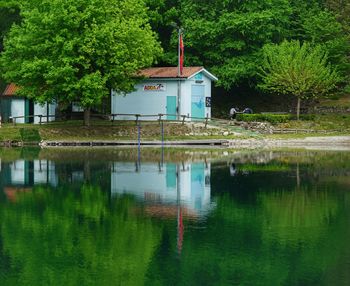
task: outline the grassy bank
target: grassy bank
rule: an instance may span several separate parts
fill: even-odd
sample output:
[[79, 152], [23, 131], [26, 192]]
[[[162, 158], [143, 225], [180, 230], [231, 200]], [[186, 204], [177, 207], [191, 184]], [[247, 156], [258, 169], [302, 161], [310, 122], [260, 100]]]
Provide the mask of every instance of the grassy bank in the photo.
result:
[[[346, 135], [350, 135], [350, 116], [346, 114], [323, 114], [312, 116], [312, 120], [290, 120], [286, 122], [274, 124], [274, 128], [288, 130], [302, 130], [294, 134], [264, 135], [227, 124], [217, 126], [214, 121], [206, 128], [201, 124], [164, 123], [164, 140], [171, 140], [194, 139], [215, 139], [254, 138], [262, 138], [266, 137], [279, 138], [301, 138], [307, 136]], [[107, 121], [92, 121], [92, 126], [88, 127], [83, 126], [83, 121], [69, 121], [65, 122], [55, 122], [41, 125], [25, 124], [18, 124], [15, 126], [11, 124], [4, 124], [0, 129], [0, 142], [27, 142], [36, 143], [42, 140], [53, 141], [94, 141], [103, 140], [107, 141], [128, 140], [137, 140], [138, 134], [138, 128], [134, 121], [116, 122], [113, 124]], [[161, 125], [157, 122], [142, 122], [140, 131], [142, 140], [161, 140]]]
[[[84, 127], [82, 121], [69, 121], [65, 122], [56, 122], [42, 125], [22, 124], [18, 124], [14, 126], [11, 124], [4, 124], [0, 130], [0, 141], [40, 142], [41, 140], [54, 141], [95, 141], [102, 140], [106, 141], [127, 140], [137, 140], [139, 131], [137, 126], [134, 121], [116, 122], [112, 124], [107, 121], [92, 121], [91, 127]], [[219, 139], [223, 137], [223, 133], [227, 132], [226, 138], [233, 138], [232, 133], [241, 133], [249, 137], [252, 133], [243, 129], [238, 127], [216, 128], [205, 128], [204, 124], [185, 124], [168, 122], [164, 122], [163, 128], [164, 140], [170, 140], [193, 139], [206, 139], [210, 138], [215, 139]], [[142, 122], [140, 130], [141, 140], [162, 140], [162, 128], [159, 122]]]

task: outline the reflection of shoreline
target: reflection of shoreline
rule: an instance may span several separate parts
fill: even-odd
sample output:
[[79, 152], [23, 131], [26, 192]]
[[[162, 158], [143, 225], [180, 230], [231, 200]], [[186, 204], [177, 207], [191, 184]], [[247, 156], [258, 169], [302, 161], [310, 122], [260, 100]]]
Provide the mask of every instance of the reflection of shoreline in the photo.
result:
[[78, 188], [85, 183], [92, 184], [97, 184], [110, 193], [112, 197], [121, 194], [130, 194], [144, 202], [149, 214], [153, 216], [162, 214], [172, 216], [174, 207], [181, 207], [184, 217], [197, 217], [202, 216], [209, 212], [213, 206], [211, 202], [211, 189], [210, 182], [211, 164], [206, 161], [189, 163], [162, 163], [156, 162], [152, 163], [128, 162], [108, 162], [94, 164], [90, 161], [83, 161], [79, 164], [60, 164], [53, 161], [43, 160], [18, 160], [8, 163], [1, 162], [0, 177], [0, 188], [10, 202], [16, 202], [17, 195], [26, 191], [32, 190], [35, 185], [50, 186], [54, 188], [68, 184]]

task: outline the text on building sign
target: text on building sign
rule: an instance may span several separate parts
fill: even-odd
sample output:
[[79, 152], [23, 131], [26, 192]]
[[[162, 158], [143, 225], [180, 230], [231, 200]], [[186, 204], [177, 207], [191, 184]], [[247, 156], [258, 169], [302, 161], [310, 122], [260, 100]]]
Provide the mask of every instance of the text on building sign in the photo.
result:
[[166, 91], [166, 84], [157, 83], [155, 84], [145, 84], [143, 88], [143, 91]]

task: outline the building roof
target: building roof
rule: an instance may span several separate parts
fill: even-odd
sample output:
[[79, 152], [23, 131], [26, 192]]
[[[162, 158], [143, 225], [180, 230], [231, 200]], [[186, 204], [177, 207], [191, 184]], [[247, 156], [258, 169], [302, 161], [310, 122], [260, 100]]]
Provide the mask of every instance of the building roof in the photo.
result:
[[201, 72], [202, 72], [208, 76], [211, 80], [218, 80], [215, 76], [210, 73], [203, 67], [185, 67], [183, 68], [183, 72], [181, 76], [178, 76], [178, 67], [151, 67], [153, 68], [149, 68], [141, 70], [140, 75], [149, 78], [163, 79], [168, 78], [166, 79], [173, 78], [180, 78], [187, 79], [192, 77]]
[[18, 91], [19, 87], [12, 83], [7, 85], [5, 90], [2, 95], [5, 96], [15, 96], [17, 91]]

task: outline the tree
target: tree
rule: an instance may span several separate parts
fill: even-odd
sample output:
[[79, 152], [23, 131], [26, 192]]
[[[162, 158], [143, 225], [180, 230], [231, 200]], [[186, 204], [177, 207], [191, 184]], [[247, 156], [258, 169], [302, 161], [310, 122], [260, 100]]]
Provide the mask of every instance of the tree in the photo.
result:
[[287, 95], [294, 95], [297, 99], [297, 119], [299, 119], [301, 99], [314, 98], [324, 95], [336, 87], [336, 85], [341, 79], [337, 72], [327, 62], [327, 54], [323, 51], [321, 46], [312, 46], [306, 42], [302, 44], [298, 41], [285, 41], [279, 45], [266, 45], [263, 50], [263, 62], [261, 70], [261, 82], [258, 86], [263, 90], [275, 93]]
[[[290, 5], [288, 0], [257, 1], [239, 1], [235, 0], [221, 1], [213, 1], [183, 0], [178, 7], [179, 23], [185, 30], [186, 61], [188, 65], [204, 65], [212, 70], [219, 78], [218, 85], [228, 89], [243, 82], [255, 80], [261, 48], [267, 43], [278, 42], [285, 38], [289, 26]], [[176, 38], [174, 33], [172, 50], [165, 49], [164, 61], [175, 64]]]
[[21, 15], [23, 19], [22, 24], [13, 26], [4, 44], [5, 48], [1, 58], [0, 63], [5, 79], [14, 83], [21, 87], [19, 93], [41, 103], [55, 100], [64, 105], [68, 105], [72, 102], [78, 102], [85, 108], [85, 125], [89, 125], [90, 109], [101, 104], [103, 98], [107, 97], [112, 88], [120, 93], [132, 91], [137, 80], [135, 77], [139, 69], [150, 66], [161, 51], [160, 47], [148, 23], [147, 11], [143, 1], [134, 0], [28, 0], [21, 4]]
[[[3, 41], [4, 37], [8, 31], [9, 31], [12, 24], [20, 21], [19, 11], [17, 6], [13, 3], [9, 1], [7, 2], [0, 0], [0, 53], [3, 49]], [[6, 85], [2, 78], [1, 73], [0, 74], [0, 93], [2, 92]]]

